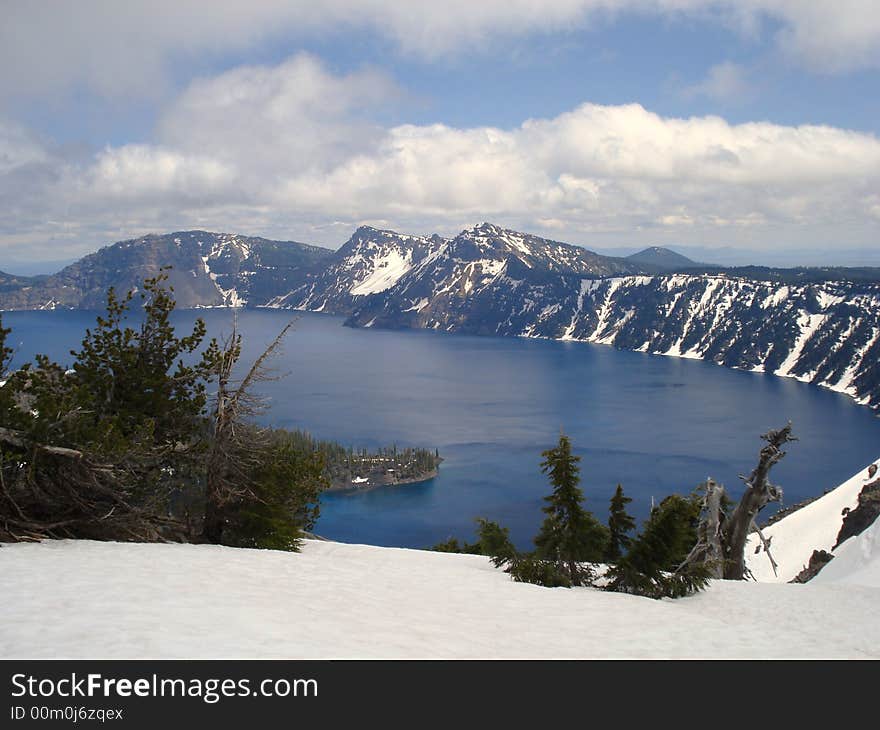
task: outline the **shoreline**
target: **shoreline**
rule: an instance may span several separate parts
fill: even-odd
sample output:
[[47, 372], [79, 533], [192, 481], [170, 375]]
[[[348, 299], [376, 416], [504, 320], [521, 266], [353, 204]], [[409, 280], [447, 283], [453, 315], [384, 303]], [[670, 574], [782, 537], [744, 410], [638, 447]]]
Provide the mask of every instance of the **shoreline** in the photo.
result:
[[347, 493], [351, 494], [368, 492], [383, 487], [403, 486], [425, 482], [435, 478], [439, 475], [439, 468], [436, 467], [423, 475], [392, 481], [385, 480], [374, 483], [370, 481], [360, 484], [341, 484], [332, 485], [322, 493]]

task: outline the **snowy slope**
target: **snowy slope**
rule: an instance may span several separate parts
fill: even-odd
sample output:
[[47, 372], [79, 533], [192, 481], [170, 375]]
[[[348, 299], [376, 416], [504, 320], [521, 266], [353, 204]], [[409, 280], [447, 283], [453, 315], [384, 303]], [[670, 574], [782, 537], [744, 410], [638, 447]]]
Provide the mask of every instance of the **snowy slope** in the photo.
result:
[[756, 534], [749, 537], [746, 549], [747, 565], [758, 582], [788, 582], [805, 568], [814, 550], [824, 550], [836, 556], [813, 580], [810, 584], [838, 582], [862, 583], [880, 588], [880, 526], [876, 523], [860, 535], [850, 538], [832, 552], [843, 521], [843, 511], [857, 507], [859, 491], [870, 481], [867, 468], [815, 501], [761, 531], [770, 542], [770, 551], [778, 566], [776, 576]]
[[834, 551], [835, 559], [825, 566], [813, 580], [817, 584], [832, 583], [842, 583], [880, 588], [880, 530], [880, 521], [875, 521], [870, 527], [860, 534], [847, 540]]
[[349, 314], [367, 297], [389, 290], [411, 269], [446, 243], [445, 239], [435, 235], [428, 237], [406, 235], [362, 225], [353, 235], [329, 260], [307, 275], [302, 283], [286, 293], [271, 300], [267, 305], [272, 308], [290, 308], [336, 314]]
[[513, 582], [483, 557], [312, 541], [299, 554], [197, 545], [131, 544], [49, 540], [40, 544], [4, 545], [0, 551], [0, 657], [131, 658], [213, 657], [358, 658], [501, 658], [505, 657], [634, 658], [813, 657], [880, 658], [880, 623], [875, 620], [880, 588], [837, 583], [781, 584], [716, 581], [703, 593], [686, 599], [659, 601], [590, 589], [549, 589]]

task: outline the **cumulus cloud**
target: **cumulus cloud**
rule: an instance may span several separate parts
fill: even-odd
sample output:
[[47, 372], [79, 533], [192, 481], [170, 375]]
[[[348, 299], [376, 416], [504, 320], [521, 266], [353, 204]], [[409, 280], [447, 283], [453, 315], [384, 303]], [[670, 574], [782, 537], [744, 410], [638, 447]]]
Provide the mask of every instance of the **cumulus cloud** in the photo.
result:
[[338, 245], [358, 222], [367, 222], [417, 232], [451, 232], [484, 218], [586, 244], [597, 235], [616, 236], [616, 242], [651, 241], [660, 231], [707, 243], [729, 243], [745, 230], [751, 243], [778, 243], [781, 236], [804, 244], [825, 242], [829, 231], [845, 227], [853, 245], [876, 242], [880, 180], [880, 141], [873, 135], [817, 125], [733, 124], [718, 116], [679, 118], [661, 116], [636, 104], [609, 106], [586, 104], [554, 117], [529, 119], [512, 128], [479, 127], [459, 128], [441, 124], [380, 127], [368, 112], [398, 94], [393, 82], [374, 71], [336, 76], [310, 55], [298, 55], [274, 67], [246, 67], [192, 83], [163, 114], [155, 143], [109, 146], [86, 160], [65, 159], [20, 126], [0, 123], [0, 187], [5, 203], [0, 214], [0, 245], [33, 248], [33, 242], [61, 237], [72, 256], [113, 240], [149, 231], [195, 227], [229, 230]]
[[105, 95], [162, 95], [174, 65], [251, 49], [268, 41], [362, 30], [388, 38], [401, 52], [430, 59], [464, 50], [471, 54], [489, 51], [497, 40], [588, 27], [633, 13], [653, 18], [683, 17], [724, 24], [758, 36], [765, 26], [772, 25], [777, 45], [795, 61], [824, 72], [880, 66], [880, 15], [873, 0], [666, 0], [448, 0], [442, 3], [414, 0], [265, 0], [255, 3], [242, 0], [127, 0], [123, 3], [87, 0], [74, 3], [57, 0], [33, 0], [6, 4], [0, 31], [0, 96], [59, 94], [83, 88]]
[[378, 71], [364, 70], [343, 76], [336, 76], [328, 72], [319, 60], [308, 54], [299, 54], [276, 66], [243, 66], [210, 79], [197, 80], [176, 101], [159, 122], [159, 138], [174, 148], [201, 155], [210, 155], [236, 163], [246, 157], [250, 169], [300, 170], [336, 164], [378, 141], [384, 132], [371, 118], [370, 113], [394, 102], [402, 94], [390, 79]]

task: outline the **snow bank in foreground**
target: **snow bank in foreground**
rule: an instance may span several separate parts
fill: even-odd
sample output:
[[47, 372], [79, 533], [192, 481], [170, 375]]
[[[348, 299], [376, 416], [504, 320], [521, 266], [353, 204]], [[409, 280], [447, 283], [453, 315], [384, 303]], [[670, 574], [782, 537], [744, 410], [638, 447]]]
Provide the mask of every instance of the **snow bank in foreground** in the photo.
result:
[[880, 588], [834, 583], [796, 585], [717, 581], [705, 592], [686, 599], [658, 601], [589, 589], [549, 589], [513, 582], [483, 557], [310, 541], [299, 554], [211, 546], [49, 541], [39, 544], [4, 545], [0, 550], [0, 657], [131, 658], [198, 657], [304, 658], [701, 657], [880, 657], [880, 623], [875, 620]]
[[[774, 575], [770, 562], [756, 534], [749, 537], [746, 547], [746, 562], [756, 580], [763, 582], [788, 582], [806, 567], [814, 550], [824, 550], [830, 552], [835, 543], [843, 521], [843, 510], [857, 507], [859, 491], [870, 481], [867, 468], [815, 501], [761, 531], [770, 542], [770, 551], [778, 566], [778, 575]], [[856, 570], [850, 550], [841, 552], [846, 543], [832, 553], [837, 557], [831, 563], [838, 563], [832, 574], [842, 576], [847, 570]], [[829, 568], [830, 564], [821, 571], [820, 576]]]

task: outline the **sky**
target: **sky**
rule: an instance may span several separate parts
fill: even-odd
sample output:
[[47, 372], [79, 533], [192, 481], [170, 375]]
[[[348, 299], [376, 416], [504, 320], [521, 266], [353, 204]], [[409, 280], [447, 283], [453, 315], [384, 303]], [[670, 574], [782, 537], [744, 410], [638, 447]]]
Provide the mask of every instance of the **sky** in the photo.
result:
[[150, 233], [200, 228], [339, 247], [360, 223], [411, 233], [452, 235], [483, 220], [598, 250], [627, 252], [653, 245], [670, 246], [705, 260], [736, 257], [757, 263], [880, 265], [880, 17], [876, 0], [328, 0], [127, 0], [124, 4], [99, 0], [0, 0], [0, 269], [24, 274], [45, 271], [110, 243]]

